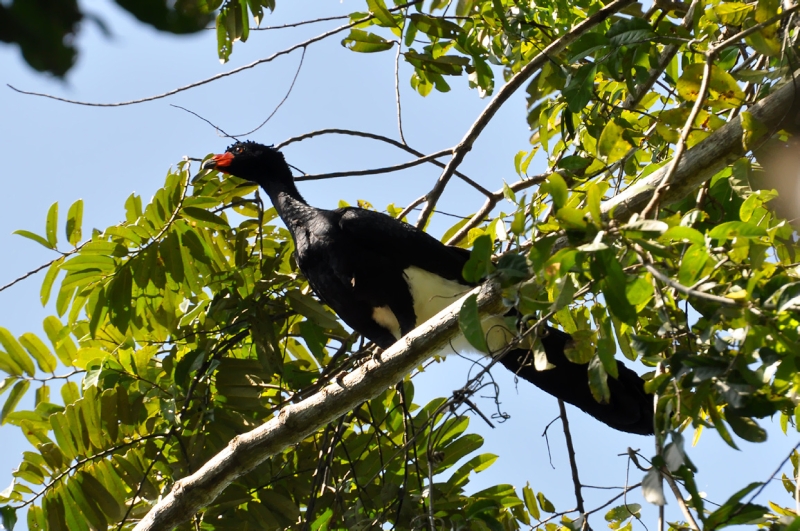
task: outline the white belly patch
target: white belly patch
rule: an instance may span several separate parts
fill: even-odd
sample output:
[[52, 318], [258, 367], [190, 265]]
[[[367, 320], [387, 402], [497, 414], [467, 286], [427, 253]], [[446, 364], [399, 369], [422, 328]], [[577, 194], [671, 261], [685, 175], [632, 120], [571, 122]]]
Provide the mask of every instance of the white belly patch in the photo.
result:
[[[420, 325], [457, 300], [472, 288], [441, 277], [417, 267], [411, 266], [404, 271], [405, 278], [411, 292], [416, 320], [415, 327]], [[506, 346], [510, 340], [514, 337], [515, 333], [506, 326], [504, 320], [501, 316], [488, 316], [482, 320], [482, 326], [486, 335], [488, 345], [491, 353], [496, 353]], [[388, 306], [380, 306], [373, 309], [372, 317], [379, 324], [385, 328], [398, 340], [401, 336], [401, 329], [397, 318]], [[445, 355], [457, 352], [463, 353], [475, 350], [462, 336], [458, 336], [438, 354]]]

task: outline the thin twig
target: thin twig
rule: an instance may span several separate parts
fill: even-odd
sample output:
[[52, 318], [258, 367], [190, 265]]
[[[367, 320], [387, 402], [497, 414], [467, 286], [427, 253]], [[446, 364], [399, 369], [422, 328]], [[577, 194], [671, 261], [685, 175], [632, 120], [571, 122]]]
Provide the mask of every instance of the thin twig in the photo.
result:
[[574, 447], [571, 435], [565, 404], [563, 400], [559, 399], [558, 401], [560, 416], [562, 422], [568, 454], [572, 476], [574, 490], [576, 498], [576, 505], [579, 512], [584, 516], [585, 510], [578, 470]]
[[396, 106], [397, 112], [398, 131], [400, 139], [404, 145], [407, 143], [404, 137], [402, 119], [401, 99], [400, 94], [399, 71], [400, 58], [403, 42], [402, 38], [403, 36], [402, 31], [398, 41], [397, 52], [395, 58], [395, 69], [394, 73]]
[[645, 268], [657, 279], [689, 297], [700, 299], [730, 307], [737, 307], [741, 304], [732, 299], [694, 290], [679, 283], [673, 280], [662, 273], [656, 268], [652, 264], [644, 263]]
[[[349, 15], [341, 15], [337, 16], [324, 17], [316, 19], [303, 21], [275, 26], [255, 27], [249, 28], [250, 31], [265, 31], [281, 29], [293, 28], [306, 25], [335, 20], [344, 20], [349, 18]], [[215, 30], [215, 27], [210, 27], [209, 30]]]
[[[130, 105], [162, 99], [184, 91], [204, 85], [209, 83], [272, 61], [281, 56], [286, 55], [300, 48], [305, 48], [309, 45], [373, 19], [374, 15], [369, 15], [363, 18], [338, 27], [283, 50], [277, 52], [266, 58], [259, 59], [248, 64], [172, 90], [153, 96], [121, 102], [109, 103], [100, 103], [72, 100], [44, 93], [40, 93], [22, 90], [7, 84], [10, 89], [22, 94], [42, 97], [71, 104], [95, 107], [116, 107]], [[396, 11], [406, 7], [420, 3], [423, 0], [412, 0], [412, 1], [390, 9], [388, 11]]]
[[[479, 225], [484, 219], [504, 197], [504, 190], [500, 189], [487, 198], [482, 206], [465, 225], [460, 228], [446, 243], [448, 245], [454, 245], [461, 241], [469, 232], [473, 228]], [[540, 175], [516, 182], [508, 186], [512, 191], [516, 192], [544, 182], [549, 174], [547, 175]]]
[[[424, 154], [401, 142], [382, 135], [360, 131], [334, 128], [329, 128], [315, 131], [292, 137], [282, 142], [275, 145], [275, 149], [280, 149], [292, 143], [327, 134], [338, 134], [368, 138], [384, 142], [399, 148], [418, 157], [424, 156]], [[468, 184], [486, 196], [492, 195], [492, 193], [462, 173], [457, 171], [455, 175]], [[445, 164], [437, 160], [429, 160], [428, 162], [441, 168], [445, 168]]]
[[236, 135], [231, 135], [234, 137], [241, 137], [248, 136], [262, 128], [277, 112], [285, 102], [286, 102], [292, 91], [298, 78], [300, 72], [302, 68], [307, 48], [303, 46], [301, 57], [294, 76], [290, 85], [285, 95], [265, 120], [255, 128], [248, 132]]
[[543, 66], [551, 57], [556, 55], [586, 32], [613, 14], [633, 2], [633, 0], [615, 0], [581, 22], [547, 46], [505, 84], [472, 125], [463, 138], [453, 151], [453, 155], [434, 186], [427, 195], [427, 202], [421, 213], [417, 222], [418, 227], [425, 225], [450, 179], [479, 136], [498, 111], [525, 81]]
[[295, 181], [303, 181], [329, 179], [334, 178], [382, 174], [399, 171], [422, 164], [451, 153], [451, 149], [447, 149], [423, 156], [408, 162], [396, 165], [364, 170], [355, 170], [317, 174], [311, 174], [295, 177]]

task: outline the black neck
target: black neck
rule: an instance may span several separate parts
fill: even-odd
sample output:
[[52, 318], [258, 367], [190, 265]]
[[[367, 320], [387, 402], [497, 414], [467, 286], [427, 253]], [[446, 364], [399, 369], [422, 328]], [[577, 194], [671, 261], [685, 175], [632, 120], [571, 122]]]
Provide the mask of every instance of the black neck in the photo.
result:
[[316, 211], [314, 207], [309, 206], [297, 189], [291, 176], [289, 179], [271, 180], [261, 185], [269, 196], [278, 214], [287, 226], [291, 233], [295, 236], [296, 229], [300, 226], [307, 222]]

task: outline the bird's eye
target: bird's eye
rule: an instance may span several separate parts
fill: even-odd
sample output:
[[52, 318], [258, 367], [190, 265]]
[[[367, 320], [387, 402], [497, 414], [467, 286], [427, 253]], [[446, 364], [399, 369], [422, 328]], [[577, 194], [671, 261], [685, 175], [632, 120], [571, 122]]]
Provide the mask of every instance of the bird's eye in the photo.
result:
[[243, 148], [239, 146], [239, 147], [234, 148], [234, 154], [241, 154], [243, 152]]

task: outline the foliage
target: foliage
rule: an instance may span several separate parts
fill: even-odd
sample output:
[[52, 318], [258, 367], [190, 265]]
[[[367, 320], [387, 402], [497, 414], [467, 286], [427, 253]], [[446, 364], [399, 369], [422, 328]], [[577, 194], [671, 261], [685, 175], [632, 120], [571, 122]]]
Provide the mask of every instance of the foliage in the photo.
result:
[[[79, 32], [81, 22], [95, 22], [108, 37], [112, 32], [101, 19], [83, 10], [76, 0], [14, 0], [0, 4], [0, 41], [18, 45], [25, 61], [35, 70], [62, 77], [71, 69], [77, 57], [77, 50], [72, 41]], [[203, 29], [212, 18], [206, 3], [192, 0], [180, 0], [173, 2], [162, 0], [115, 0], [118, 5], [132, 14], [139, 20], [160, 30], [176, 34], [192, 33]]]
[[[616, 378], [615, 352], [645, 367], [648, 392], [656, 393], [659, 454], [651, 457], [642, 487], [646, 500], [663, 501], [662, 479], [677, 480], [690, 496], [685, 503], [706, 530], [747, 523], [773, 529], [798, 528], [795, 509], [752, 503], [763, 485], [751, 482], [719, 507], [707, 507], [695, 483], [700, 469], [687, 457], [682, 434], [714, 429], [729, 446], [766, 440], [762, 419], [778, 415], [783, 431], [796, 430], [800, 331], [797, 315], [800, 280], [795, 229], [769, 207], [777, 193], [759, 187], [763, 161], [757, 158], [767, 136], [781, 143], [788, 134], [761, 125], [744, 109], [772, 93], [794, 59], [795, 28], [774, 18], [784, 12], [776, 1], [655, 4], [646, 12], [636, 3], [574, 35], [570, 30], [600, 11], [600, 2], [547, 0], [528, 6], [506, 0], [467, 0], [386, 6], [382, 0], [367, 0], [364, 12], [352, 13], [342, 45], [358, 53], [380, 53], [401, 45], [401, 55], [414, 69], [409, 83], [421, 95], [450, 90], [448, 81], [465, 74], [481, 95], [525, 74], [531, 142], [514, 160], [521, 181], [503, 186], [494, 199], [507, 209], [491, 220], [460, 221], [443, 238], [476, 250], [464, 273], [470, 280], [496, 274], [520, 315], [520, 333], [531, 334], [539, 321], [550, 319], [574, 337], [571, 360], [589, 364], [590, 389], [600, 402], [609, 399], [609, 378]], [[59, 255], [48, 267], [40, 293], [43, 305], [54, 297], [57, 314], [42, 325], [50, 346], [33, 333], [15, 336], [0, 328], [1, 392], [7, 392], [0, 420], [19, 426], [32, 445], [1, 500], [3, 521], [11, 525], [17, 507], [27, 505], [30, 530], [130, 528], [181, 478], [193, 473], [236, 436], [272, 418], [282, 406], [307, 396], [370, 353], [312, 294], [292, 262], [292, 241], [252, 185], [212, 173], [189, 185], [189, 165], [183, 162], [146, 206], [135, 194], [125, 203], [126, 220], [82, 241], [80, 201], [69, 208], [65, 229], [72, 250]], [[184, 529], [279, 529], [305, 523], [309, 529], [411, 528], [515, 529], [525, 526], [578, 529], [591, 512], [558, 511], [543, 493], [501, 485], [467, 495], [469, 476], [491, 465], [496, 456], [478, 453], [482, 438], [466, 432], [467, 418], [454, 414], [445, 398], [415, 406], [409, 378], [241, 477]], [[605, 202], [671, 162], [679, 148], [695, 146], [741, 113], [747, 154], [738, 156], [697, 190], [668, 205], [656, 201], [641, 216], [615, 221]], [[201, 4], [216, 10], [220, 58], [227, 59], [236, 40], [246, 41], [251, 15], [259, 22], [270, 2], [233, 0]], [[485, 350], [475, 300], [468, 300], [458, 320], [471, 344]], [[611, 529], [630, 529], [641, 508], [623, 503], [604, 514]], [[47, 215], [45, 236], [19, 230], [19, 234], [57, 251], [58, 206]], [[573, 40], [528, 74], [522, 69], [564, 34]], [[549, 169], [543, 177], [526, 175], [535, 152], [544, 153]], [[788, 493], [795, 495], [799, 453], [792, 453], [793, 477], [782, 478]], [[36, 409], [17, 410], [18, 401], [35, 386]], [[51, 386], [61, 380], [60, 399], [51, 396]], [[547, 366], [534, 343], [534, 364]]]

